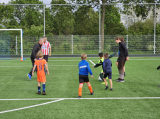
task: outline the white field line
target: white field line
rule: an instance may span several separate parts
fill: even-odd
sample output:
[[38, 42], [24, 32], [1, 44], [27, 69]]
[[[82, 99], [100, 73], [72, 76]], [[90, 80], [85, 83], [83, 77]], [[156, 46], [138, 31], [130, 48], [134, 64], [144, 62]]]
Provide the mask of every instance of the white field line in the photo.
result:
[[[117, 100], [122, 99], [160, 99], [160, 97], [106, 97], [102, 98], [82, 98], [80, 99], [89, 100], [106, 100], [119, 99]], [[0, 99], [0, 101], [18, 101], [23, 100], [21, 101], [26, 100], [76, 100], [79, 98], [27, 98], [25, 99]]]
[[0, 112], [0, 114], [8, 112], [16, 111], [30, 108], [39, 106], [48, 104], [56, 102], [63, 100], [65, 99], [59, 99], [57, 100], [48, 102], [40, 104], [29, 106], [15, 109], [3, 111]]

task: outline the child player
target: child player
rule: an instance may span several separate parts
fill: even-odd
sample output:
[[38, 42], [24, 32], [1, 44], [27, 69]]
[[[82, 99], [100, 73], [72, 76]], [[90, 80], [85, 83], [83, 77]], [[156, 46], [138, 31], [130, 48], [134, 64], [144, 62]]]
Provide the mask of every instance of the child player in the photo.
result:
[[79, 62], [78, 68], [79, 66], [79, 87], [78, 94], [78, 98], [81, 98], [82, 94], [82, 88], [84, 83], [87, 83], [88, 89], [90, 90], [90, 94], [93, 95], [94, 91], [93, 92], [92, 87], [89, 81], [88, 74], [89, 72], [91, 76], [92, 79], [93, 77], [93, 75], [91, 70], [89, 66], [89, 64], [86, 60], [87, 58], [87, 54], [83, 53], [81, 55], [81, 60], [83, 61]]
[[38, 88], [38, 93], [36, 94], [41, 94], [41, 87], [40, 86], [42, 81], [43, 92], [43, 95], [46, 95], [45, 90], [45, 86], [46, 78], [44, 69], [44, 65], [47, 71], [48, 76], [49, 74], [49, 72], [47, 63], [45, 59], [43, 59], [43, 55], [44, 55], [42, 51], [41, 50], [37, 53], [37, 57], [40, 58], [35, 61], [32, 73], [32, 76], [34, 76], [34, 71], [37, 66], [37, 74]]
[[110, 54], [106, 53], [104, 55], [103, 70], [104, 78], [103, 78], [106, 85], [105, 91], [107, 89], [108, 89], [107, 81], [106, 80], [107, 75], [110, 82], [110, 90], [113, 91], [112, 84], [112, 68], [111, 70], [112, 63], [110, 59], [109, 60], [109, 55]]
[[[103, 53], [101, 52], [98, 54], [100, 59], [98, 62], [94, 67], [94, 68], [98, 67], [102, 65], [102, 69], [99, 75], [99, 78], [103, 80], [103, 62], [104, 60]], [[111, 58], [117, 54], [116, 52], [110, 55], [109, 54], [109, 58]], [[105, 84], [105, 82], [101, 83], [104, 84]]]

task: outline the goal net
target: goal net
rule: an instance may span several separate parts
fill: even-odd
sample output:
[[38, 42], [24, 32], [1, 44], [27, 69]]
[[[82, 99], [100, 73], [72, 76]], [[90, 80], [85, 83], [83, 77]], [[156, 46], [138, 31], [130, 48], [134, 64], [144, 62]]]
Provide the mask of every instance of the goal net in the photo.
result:
[[23, 36], [22, 31], [22, 29], [0, 29], [0, 60], [6, 59], [10, 59], [12, 57], [10, 56], [15, 57], [21, 57], [21, 61], [23, 61], [23, 45], [22, 34]]

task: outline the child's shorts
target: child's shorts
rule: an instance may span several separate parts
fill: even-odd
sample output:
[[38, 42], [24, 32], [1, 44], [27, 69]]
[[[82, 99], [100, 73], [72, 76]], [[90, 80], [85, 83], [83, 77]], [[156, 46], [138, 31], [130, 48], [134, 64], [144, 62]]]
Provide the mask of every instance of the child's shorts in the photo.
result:
[[89, 82], [89, 80], [88, 75], [79, 75], [79, 83]]
[[44, 76], [37, 76], [37, 81], [40, 82], [46, 82], [46, 77]]
[[104, 76], [105, 80], [108, 75], [108, 79], [112, 79], [112, 72], [110, 73], [105, 73]]

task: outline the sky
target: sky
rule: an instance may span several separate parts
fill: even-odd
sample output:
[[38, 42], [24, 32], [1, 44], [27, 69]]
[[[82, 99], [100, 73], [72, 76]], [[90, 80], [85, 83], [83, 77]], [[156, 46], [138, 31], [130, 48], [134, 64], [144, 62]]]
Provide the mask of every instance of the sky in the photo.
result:
[[[39, 0], [44, 2], [42, 3], [49, 4], [50, 4], [51, 0]], [[3, 2], [6, 4], [10, 1], [12, 0], [0, 0], [0, 3], [4, 3]]]

